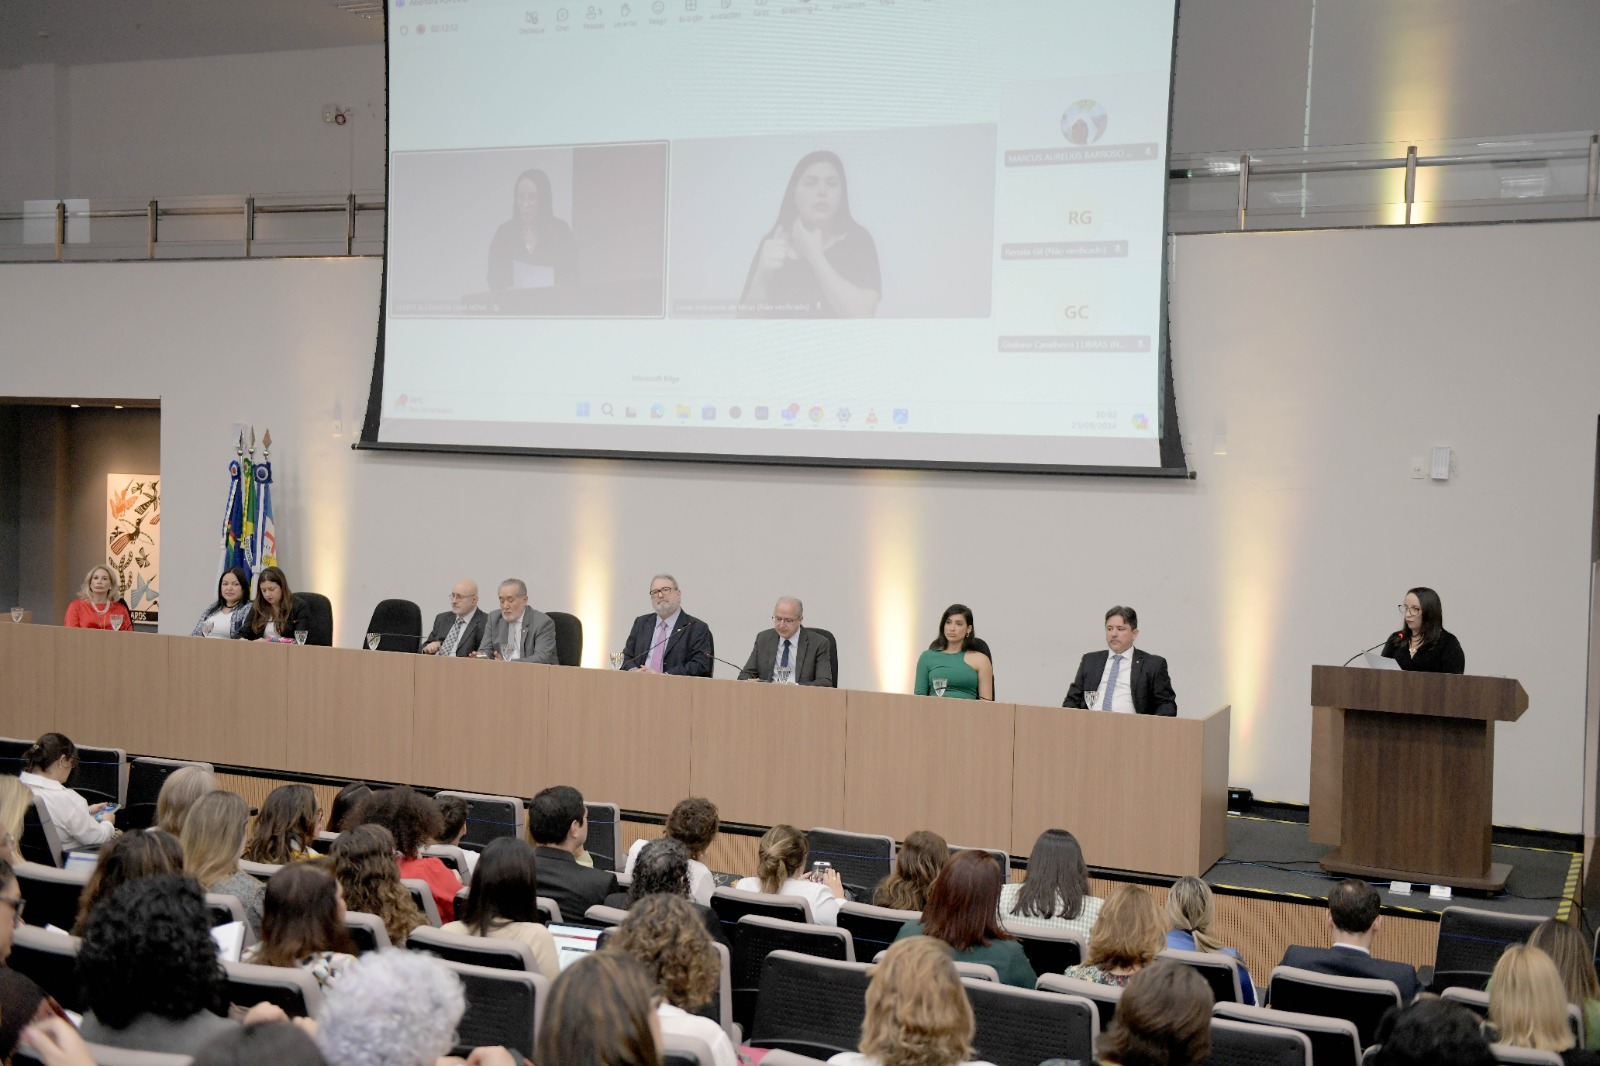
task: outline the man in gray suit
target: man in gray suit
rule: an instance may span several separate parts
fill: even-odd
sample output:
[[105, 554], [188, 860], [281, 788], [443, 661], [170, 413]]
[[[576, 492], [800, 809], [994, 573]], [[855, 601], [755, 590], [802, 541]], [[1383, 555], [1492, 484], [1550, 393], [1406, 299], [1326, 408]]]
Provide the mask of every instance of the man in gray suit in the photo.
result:
[[773, 615], [773, 627], [758, 634], [748, 660], [738, 678], [773, 681], [775, 670], [785, 667], [792, 668], [793, 683], [824, 687], [834, 687], [829, 639], [803, 627], [803, 605], [798, 598], [786, 596], [777, 600]]
[[[557, 664], [556, 632], [553, 620], [546, 615], [528, 606], [528, 592], [524, 581], [515, 578], [503, 581], [498, 588], [499, 613], [490, 616], [476, 654], [480, 657], [524, 662]], [[509, 654], [502, 650], [509, 646]]]
[[420, 649], [423, 654], [468, 657], [480, 646], [488, 615], [478, 607], [479, 594], [477, 584], [467, 578], [455, 583], [450, 596], [451, 609], [438, 615], [432, 629]]

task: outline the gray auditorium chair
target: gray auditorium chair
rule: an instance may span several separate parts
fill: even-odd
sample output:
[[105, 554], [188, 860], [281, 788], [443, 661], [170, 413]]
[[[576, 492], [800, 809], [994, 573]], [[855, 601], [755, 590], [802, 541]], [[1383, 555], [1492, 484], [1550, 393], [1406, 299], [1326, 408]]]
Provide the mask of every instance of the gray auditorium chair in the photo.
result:
[[822, 827], [816, 827], [807, 832], [808, 855], [812, 861], [825, 861], [831, 863], [843, 882], [858, 898], [869, 900], [877, 884], [891, 872], [897, 847], [893, 838], [882, 835], [859, 833]]
[[435, 798], [450, 796], [462, 799], [467, 805], [468, 810], [464, 842], [480, 849], [494, 839], [507, 836], [526, 839], [526, 809], [521, 799], [509, 796], [446, 790], [435, 793]]
[[378, 915], [364, 912], [346, 911], [345, 926], [356, 946], [358, 955], [392, 946], [385, 925]]
[[986, 964], [961, 961], [954, 961], [953, 965], [959, 977], [965, 981], [999, 984], [1000, 980], [998, 972], [994, 966]]
[[230, 1004], [246, 1008], [263, 1001], [273, 1003], [291, 1017], [313, 1017], [321, 1005], [321, 991], [316, 979], [310, 972], [299, 967], [266, 966], [223, 960], [226, 977], [226, 1001]]
[[1113, 985], [1102, 985], [1057, 974], [1046, 974], [1037, 979], [1035, 988], [1040, 991], [1078, 996], [1095, 1004], [1098, 1014], [1098, 1023], [1102, 1032], [1110, 1025], [1122, 994], [1122, 987]]
[[1010, 855], [1002, 849], [973, 846], [949, 845], [949, 851], [952, 857], [959, 852], [969, 850], [979, 850], [989, 852], [994, 858], [1000, 869], [1002, 882], [1009, 880], [1010, 862]]
[[1436, 954], [1429, 990], [1438, 994], [1455, 985], [1483, 990], [1500, 956], [1508, 946], [1526, 942], [1543, 919], [1537, 916], [1504, 913], [1457, 906], [1445, 907], [1440, 916]]
[[762, 1059], [764, 1066], [825, 1066], [825, 1060], [817, 1059], [781, 1049], [771, 1049]]
[[82, 944], [80, 938], [31, 926], [20, 926], [13, 931], [13, 948], [7, 964], [11, 969], [30, 978], [65, 1007], [80, 1012], [85, 1009], [81, 987], [76, 975], [77, 957]]
[[443, 925], [437, 903], [433, 897], [429, 883], [422, 879], [402, 878], [401, 883], [410, 893], [413, 900], [426, 917], [430, 926], [437, 927]]
[[[1440, 994], [1442, 998], [1463, 1005], [1484, 1019], [1488, 1019], [1489, 1003], [1489, 993], [1462, 986], [1449, 986]], [[1567, 1003], [1568, 1022], [1576, 1041], [1576, 1046], [1582, 1048], [1585, 1044], [1585, 1027], [1583, 1011], [1575, 1004]]]
[[1557, 1052], [1513, 1047], [1505, 1044], [1490, 1044], [1490, 1050], [1496, 1061], [1507, 1066], [1558, 1066], [1564, 1061]]
[[256, 937], [248, 920], [241, 902], [236, 896], [216, 893], [205, 893], [205, 902], [213, 928], [233, 921], [241, 923], [243, 928], [243, 945], [248, 946], [255, 942]]
[[1052, 1057], [1092, 1063], [1094, 1040], [1099, 1031], [1098, 1008], [1090, 1001], [1078, 996], [1010, 987], [1002, 984], [962, 979], [975, 1016], [974, 1059], [990, 1062], [998, 1066], [1034, 1066]]
[[259, 863], [246, 860], [241, 858], [238, 862], [241, 871], [264, 883], [275, 873], [282, 868], [282, 864]]
[[444, 960], [442, 964], [451, 969], [463, 983], [467, 1008], [457, 1030], [458, 1048], [467, 1049], [484, 1046], [504, 1046], [527, 1058], [532, 1059], [539, 1025], [549, 990], [549, 982], [542, 974], [485, 967]]
[[1028, 925], [1006, 921], [1002, 914], [1002, 922], [1007, 932], [1013, 935], [1022, 947], [1036, 974], [1061, 974], [1067, 967], [1080, 965], [1086, 953], [1085, 937], [1075, 931]]
[[804, 924], [813, 924], [809, 902], [800, 897], [751, 892], [727, 888], [718, 888], [712, 893], [711, 907], [722, 923], [725, 936], [732, 944], [737, 923], [745, 914], [756, 914]]
[[773, 951], [785, 951], [844, 962], [855, 962], [854, 948], [848, 931], [832, 927], [817, 926], [747, 913], [733, 927], [730, 939], [733, 943], [731, 980], [734, 1020], [744, 1028], [751, 1029], [757, 992], [761, 985], [764, 961]]
[[846, 900], [841, 903], [836, 926], [850, 931], [859, 959], [873, 959], [892, 943], [907, 921], [920, 921], [920, 912], [888, 908]]
[[562, 924], [563, 918], [559, 906], [556, 901], [548, 897], [538, 896], [536, 900], [536, 908], [544, 914], [547, 924]]
[[584, 848], [592, 858], [594, 869], [614, 872], [619, 868], [618, 829], [620, 818], [619, 804], [607, 802], [589, 802], [585, 804], [588, 827], [588, 836]]
[[1400, 993], [1392, 981], [1327, 975], [1293, 967], [1279, 966], [1272, 971], [1268, 1001], [1273, 1008], [1285, 1011], [1321, 1015], [1346, 1019], [1356, 1026], [1362, 1048], [1374, 1042], [1379, 1020], [1391, 1008], [1401, 1005]]
[[121, 804], [126, 803], [128, 771], [127, 755], [125, 749], [100, 747], [79, 744], [76, 765], [68, 786], [79, 792], [89, 803], [114, 802]]
[[438, 844], [431, 844], [423, 847], [420, 851], [421, 856], [437, 858], [461, 878], [465, 887], [470, 878], [467, 862], [463, 849], [454, 845]]
[[1213, 1002], [1243, 1002], [1242, 986], [1239, 974], [1240, 963], [1231, 956], [1218, 952], [1201, 952], [1167, 948], [1158, 953], [1158, 958], [1169, 959], [1191, 967], [1207, 981], [1213, 996]]
[[42, 866], [61, 867], [64, 862], [65, 852], [61, 840], [42, 799], [35, 795], [24, 813], [23, 835], [18, 844], [18, 850], [26, 861]]
[[591, 925], [606, 926], [619, 926], [626, 918], [628, 913], [626, 909], [611, 907], [597, 904], [587, 909], [584, 917]]
[[710, 1045], [706, 1041], [696, 1037], [678, 1033], [663, 1033], [661, 1043], [661, 1066], [716, 1066], [716, 1061]]
[[1211, 1023], [1211, 1052], [1207, 1066], [1313, 1066], [1311, 1041], [1304, 1033], [1288, 1028], [1247, 1022], [1215, 1016]]
[[[85, 1047], [92, 1062], [97, 1066], [190, 1066], [193, 1058], [188, 1055], [132, 1050], [85, 1041]], [[15, 1066], [43, 1066], [43, 1062], [31, 1048], [19, 1045], [14, 1056]]]
[[519, 940], [475, 936], [445, 931], [428, 927], [419, 927], [409, 934], [405, 947], [409, 950], [424, 952], [444, 959], [478, 966], [527, 972], [540, 972], [530, 946]]
[[821, 959], [788, 951], [777, 951], [767, 956], [763, 963], [756, 1006], [748, 1042], [750, 1046], [784, 1050], [820, 1059], [858, 1048], [870, 970], [867, 964]]
[[1213, 1018], [1223, 1018], [1255, 1024], [1280, 1027], [1302, 1033], [1310, 1043], [1314, 1066], [1360, 1066], [1363, 1046], [1356, 1025], [1342, 1018], [1229, 1003], [1216, 1003], [1213, 1008]]
[[151, 757], [137, 757], [128, 764], [126, 806], [116, 814], [117, 826], [125, 832], [148, 828], [155, 824], [156, 807], [161, 787], [172, 774], [187, 766], [197, 766], [214, 773], [211, 763]]
[[25, 902], [24, 919], [30, 925], [41, 927], [53, 925], [62, 930], [71, 930], [75, 924], [79, 901], [91, 872], [86, 869], [60, 869], [31, 862], [22, 862], [13, 867], [21, 897]]

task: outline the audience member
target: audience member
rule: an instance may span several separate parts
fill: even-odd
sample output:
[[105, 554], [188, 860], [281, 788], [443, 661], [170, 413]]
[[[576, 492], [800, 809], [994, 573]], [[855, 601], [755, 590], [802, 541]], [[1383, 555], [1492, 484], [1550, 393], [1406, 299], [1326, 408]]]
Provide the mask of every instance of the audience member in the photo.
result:
[[158, 829], [152, 829], [147, 832], [124, 834], [100, 851], [96, 865], [81, 893], [78, 911], [72, 934], [82, 937], [86, 931], [90, 915], [96, 905], [123, 884], [134, 879], [161, 874], [183, 874], [184, 856], [180, 843], [170, 834]]
[[25, 902], [22, 898], [15, 874], [9, 863], [0, 862], [0, 902], [5, 904], [8, 912], [0, 916], [0, 966], [4, 965], [9, 958], [13, 945], [13, 936], [15, 928], [20, 925]]
[[[652, 1001], [654, 993], [650, 977], [642, 965], [629, 955], [612, 949], [589, 954], [570, 965], [553, 984], [537, 1041], [535, 1059], [539, 1066], [661, 1066], [659, 1025]], [[367, 1066], [359, 1062], [344, 1066]]]
[[654, 895], [663, 894], [686, 898], [700, 916], [712, 938], [732, 951], [732, 944], [727, 940], [719, 917], [711, 907], [701, 904], [690, 897], [688, 849], [679, 841], [664, 837], [648, 841], [644, 848], [638, 850], [633, 867], [632, 880], [626, 892], [608, 896], [605, 905], [630, 910], [641, 900]]
[[221, 1003], [225, 977], [210, 931], [210, 921], [200, 885], [190, 878], [162, 873], [124, 883], [91, 912], [78, 959], [78, 973], [88, 1007], [80, 1029], [86, 1041], [130, 1049], [192, 1055], [214, 1037], [237, 1028], [238, 1024], [212, 1013]]
[[421, 849], [437, 840], [444, 823], [433, 801], [408, 787], [401, 786], [373, 793], [362, 805], [357, 814], [357, 824], [378, 824], [387, 829], [393, 837], [399, 856], [399, 877], [426, 881], [443, 923], [454, 920], [454, 900], [462, 885], [459, 875], [436, 857], [421, 855]]
[[1100, 913], [1102, 900], [1089, 894], [1088, 871], [1079, 842], [1070, 831], [1052, 828], [1039, 834], [1029, 858], [1023, 883], [1006, 883], [1002, 889], [1000, 907], [1003, 920], [1014, 925], [1063, 929], [1089, 937]]
[[1003, 983], [1031, 989], [1038, 978], [1020, 944], [1001, 924], [999, 903], [1002, 874], [992, 853], [979, 849], [959, 851], [934, 880], [921, 920], [904, 923], [896, 941], [926, 934], [950, 945], [956, 961], [993, 966]]
[[945, 838], [931, 830], [918, 830], [908, 835], [897, 852], [894, 868], [876, 887], [872, 901], [873, 905], [895, 909], [922, 912], [932, 884], [949, 860], [950, 852]]
[[460, 980], [436, 958], [420, 952], [387, 949], [363, 955], [328, 992], [317, 1015], [316, 1042], [326, 1061], [334, 1066], [430, 1066], [452, 1050], [466, 1003]]
[[469, 810], [467, 802], [459, 796], [435, 795], [434, 802], [440, 813], [442, 828], [438, 839], [439, 843], [457, 847], [461, 852], [466, 867], [459, 872], [463, 881], [470, 879], [480, 853], [462, 845], [467, 831]]
[[31, 1025], [64, 1020], [60, 1006], [29, 978], [8, 968], [0, 967], [0, 1062], [11, 1064], [24, 1029]]
[[529, 809], [529, 832], [537, 848], [539, 895], [555, 900], [566, 923], [582, 922], [589, 907], [603, 903], [608, 896], [619, 890], [615, 874], [579, 864], [576, 857], [586, 843], [588, 832], [587, 812], [581, 793], [569, 786], [551, 786], [534, 796]]
[[247, 950], [244, 961], [277, 967], [297, 967], [310, 973], [324, 990], [333, 985], [355, 960], [356, 947], [345, 926], [346, 907], [340, 886], [332, 871], [331, 860], [317, 859], [284, 865], [267, 880], [264, 896], [264, 909], [260, 942]]
[[476, 582], [464, 578], [453, 586], [450, 595], [450, 609], [438, 615], [420, 650], [423, 654], [462, 657], [470, 656], [480, 645], [488, 616], [478, 605], [479, 591]]
[[1177, 880], [1168, 891], [1166, 913], [1167, 925], [1166, 946], [1171, 949], [1225, 954], [1237, 960], [1242, 995], [1245, 1004], [1255, 1006], [1255, 990], [1249, 973], [1238, 950], [1225, 944], [1212, 933], [1216, 918], [1214, 895], [1209, 885], [1198, 877], [1186, 876]]
[[1153, 896], [1139, 886], [1125, 882], [1114, 890], [1104, 904], [1091, 935], [1084, 964], [1064, 969], [1065, 976], [1104, 985], [1126, 986], [1131, 978], [1151, 963], [1165, 946], [1165, 927]]
[[335, 796], [327, 821], [328, 830], [334, 833], [340, 833], [355, 827], [357, 823], [352, 817], [362, 804], [375, 790], [362, 781], [353, 781], [342, 787]]
[[78, 793], [64, 785], [78, 767], [77, 746], [62, 733], [47, 732], [22, 754], [23, 769], [19, 778], [42, 802], [65, 850], [98, 848], [116, 835], [114, 813], [105, 811], [106, 803], [90, 804]]
[[1566, 1066], [1600, 1066], [1600, 1054], [1576, 1047], [1577, 1040], [1568, 1020], [1568, 1000], [1559, 972], [1550, 957], [1537, 947], [1517, 943], [1505, 949], [1495, 966], [1489, 987], [1489, 1022], [1498, 1036], [1498, 1042], [1514, 1047], [1556, 1052]]
[[1328, 922], [1333, 938], [1333, 945], [1327, 949], [1293, 945], [1287, 949], [1280, 964], [1329, 975], [1390, 980], [1396, 984], [1403, 1003], [1409, 1003], [1421, 989], [1414, 968], [1404, 963], [1377, 959], [1372, 956], [1372, 946], [1382, 922], [1379, 893], [1372, 886], [1361, 880], [1347, 879], [1336, 885], [1329, 897]]
[[[708, 906], [717, 885], [712, 873], [701, 859], [718, 833], [720, 811], [711, 800], [700, 797], [690, 797], [678, 802], [668, 816], [664, 829], [664, 836], [679, 842], [687, 849], [689, 858], [688, 871], [691, 897], [700, 904]], [[624, 863], [624, 874], [632, 875], [637, 855], [649, 841], [642, 838], [631, 844]]]
[[0, 775], [0, 861], [14, 864], [22, 860], [20, 849], [26, 815], [33, 807], [33, 792], [16, 777], [8, 775]]
[[834, 1066], [991, 1066], [971, 1059], [976, 1017], [952, 961], [950, 945], [928, 936], [912, 936], [892, 943], [872, 971], [865, 1000], [866, 1007], [859, 1052], [843, 1052], [827, 1060]]
[[982, 651], [977, 641], [972, 609], [962, 604], [951, 604], [942, 615], [939, 635], [919, 657], [915, 671], [914, 694], [973, 700], [993, 700], [993, 666], [989, 655]]
[[517, 941], [529, 947], [540, 972], [553, 981], [559, 973], [558, 956], [552, 936], [545, 924], [545, 915], [537, 908], [538, 870], [534, 848], [526, 842], [513, 837], [502, 837], [491, 841], [485, 849], [472, 876], [471, 889], [460, 918], [445, 925], [444, 932]]
[[1430, 996], [1418, 998], [1412, 1005], [1387, 1012], [1380, 1022], [1376, 1034], [1377, 1050], [1372, 1066], [1493, 1066], [1497, 1061], [1484, 1034], [1479, 1016], [1460, 1004]]
[[202, 766], [184, 766], [172, 773], [163, 783], [158, 795], [155, 820], [156, 826], [176, 839], [181, 837], [183, 826], [191, 807], [205, 794], [219, 790], [220, 786], [214, 773]]
[[382, 921], [392, 946], [403, 945], [412, 929], [429, 923], [400, 879], [393, 836], [382, 825], [368, 823], [342, 833], [331, 845], [330, 854], [347, 909], [374, 914]]
[[202, 613], [190, 635], [219, 639], [239, 638], [249, 622], [252, 608], [248, 595], [249, 577], [242, 567], [235, 566], [225, 570], [218, 580], [218, 596]]
[[321, 830], [323, 811], [311, 787], [303, 784], [289, 784], [274, 789], [267, 797], [261, 808], [243, 857], [250, 862], [279, 865], [315, 858], [318, 854], [309, 846]]
[[623, 649], [623, 669], [655, 673], [710, 677], [714, 667], [714, 640], [707, 624], [681, 610], [682, 593], [674, 577], [668, 574], [656, 574], [650, 581], [649, 589], [652, 611], [635, 619]]
[[327, 1066], [312, 1036], [303, 1028], [287, 1021], [263, 1023], [242, 1027], [213, 1038], [193, 1058], [191, 1066]]
[[806, 835], [792, 825], [780, 824], [769, 829], [758, 844], [758, 876], [742, 878], [732, 886], [735, 890], [799, 897], [809, 904], [813, 923], [821, 925], [836, 925], [840, 902], [844, 897], [843, 884], [836, 870], [830, 867], [820, 872], [804, 873], [808, 855], [808, 844]]
[[242, 628], [240, 637], [247, 640], [292, 641], [296, 632], [307, 629], [309, 612], [307, 604], [292, 594], [283, 570], [276, 566], [267, 566], [260, 571], [256, 579], [256, 592], [248, 625]]
[[1133, 647], [1138, 635], [1137, 613], [1130, 607], [1114, 606], [1105, 613], [1105, 638], [1109, 650], [1085, 653], [1063, 703], [1063, 707], [1096, 709], [1116, 712], [1176, 716], [1176, 698], [1171, 684], [1166, 659]]
[[738, 676], [742, 680], [774, 681], [777, 670], [789, 670], [793, 684], [833, 688], [835, 682], [832, 670], [832, 648], [830, 639], [816, 631], [802, 628], [804, 606], [798, 598], [786, 596], [777, 600], [772, 618], [773, 627], [759, 632], [747, 661]]
[[243, 798], [227, 790], [207, 793], [194, 805], [185, 821], [181, 841], [185, 858], [185, 871], [203, 886], [205, 892], [232, 896], [239, 900], [252, 931], [260, 936], [264, 889], [260, 882], [239, 868], [239, 859], [242, 854], [249, 810]]
[[480, 657], [531, 663], [556, 664], [558, 660], [557, 635], [553, 620], [547, 615], [529, 606], [527, 586], [521, 579], [513, 578], [502, 581], [498, 588], [499, 612], [487, 617], [477, 652]]
[[1544, 951], [1554, 962], [1566, 990], [1567, 1002], [1579, 1006], [1584, 1018], [1585, 1048], [1591, 1051], [1600, 1051], [1600, 984], [1589, 942], [1570, 924], [1553, 918], [1546, 920], [1536, 927], [1528, 941], [1529, 945]]
[[116, 575], [105, 564], [97, 564], [88, 571], [76, 598], [69, 605], [63, 622], [66, 627], [133, 632], [131, 613], [123, 599], [123, 593]]
[[657, 1011], [661, 1034], [700, 1038], [712, 1049], [712, 1066], [739, 1066], [740, 1059], [727, 1035], [715, 1021], [691, 1013], [710, 1003], [719, 986], [721, 964], [712, 940], [693, 904], [683, 897], [658, 894], [641, 898], [608, 941], [608, 949], [626, 953], [641, 963], [651, 975], [660, 999]]
[[1124, 989], [1112, 1020], [1096, 1048], [1101, 1061], [1116, 1066], [1188, 1066], [1205, 1061], [1210, 1056], [1210, 1026], [1213, 997], [1207, 982], [1191, 967], [1165, 959], [1147, 966], [1130, 979]]

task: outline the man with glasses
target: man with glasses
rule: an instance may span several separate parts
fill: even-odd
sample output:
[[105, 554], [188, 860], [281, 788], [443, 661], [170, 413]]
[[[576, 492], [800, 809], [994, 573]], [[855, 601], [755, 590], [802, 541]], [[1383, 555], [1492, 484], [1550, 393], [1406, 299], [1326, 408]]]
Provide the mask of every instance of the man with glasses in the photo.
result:
[[622, 669], [664, 674], [692, 676], [711, 676], [714, 658], [713, 636], [705, 622], [689, 615], [681, 610], [681, 589], [670, 574], [656, 574], [648, 587], [653, 612], [636, 618], [623, 649]]
[[558, 664], [555, 623], [548, 615], [529, 607], [526, 583], [519, 579], [507, 579], [498, 586], [497, 594], [500, 610], [487, 620], [477, 652], [478, 657], [531, 663]]
[[479, 591], [475, 582], [464, 579], [455, 584], [450, 595], [450, 610], [438, 615], [420, 650], [425, 654], [464, 657], [470, 656], [480, 645], [487, 619], [486, 613], [478, 607]]
[[797, 597], [785, 596], [777, 600], [772, 617], [773, 627], [758, 634], [747, 662], [738, 677], [743, 680], [753, 679], [823, 687], [834, 687], [829, 642], [826, 637], [803, 627], [803, 604]]

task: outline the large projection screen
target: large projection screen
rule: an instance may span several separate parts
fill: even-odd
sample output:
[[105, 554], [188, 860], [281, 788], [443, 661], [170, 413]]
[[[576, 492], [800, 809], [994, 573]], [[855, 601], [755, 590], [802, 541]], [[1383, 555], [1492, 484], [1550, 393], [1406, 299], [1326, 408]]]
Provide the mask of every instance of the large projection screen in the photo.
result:
[[1181, 457], [1166, 382], [1164, 224], [1175, 0], [388, 0], [388, 238], [380, 343], [362, 446], [843, 465], [1181, 474]]

